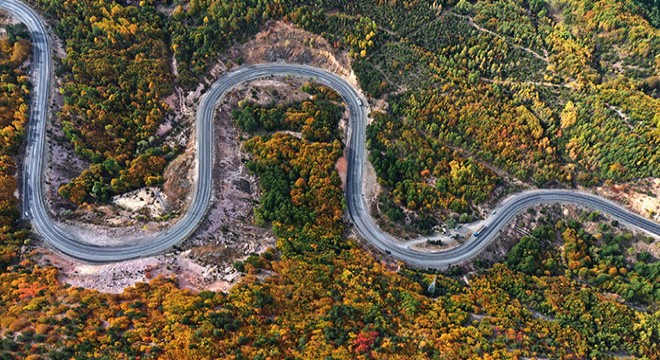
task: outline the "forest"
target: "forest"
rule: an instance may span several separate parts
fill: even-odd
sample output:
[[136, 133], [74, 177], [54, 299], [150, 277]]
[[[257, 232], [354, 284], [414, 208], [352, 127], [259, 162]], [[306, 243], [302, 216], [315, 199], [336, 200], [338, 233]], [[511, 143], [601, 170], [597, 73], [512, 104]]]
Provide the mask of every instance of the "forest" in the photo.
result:
[[[341, 181], [334, 165], [344, 152], [338, 128], [343, 112], [339, 95], [333, 90], [319, 84], [307, 83], [300, 89], [313, 96], [310, 101], [264, 107], [246, 102], [232, 113], [238, 126], [248, 133], [263, 129], [269, 131], [269, 135], [252, 137], [244, 143], [244, 150], [253, 157], [246, 166], [259, 177], [262, 193], [259, 206], [254, 211], [255, 224], [272, 224], [273, 233], [278, 237], [277, 248], [286, 256], [305, 256], [310, 253], [331, 254], [345, 246], [342, 238], [344, 231], [343, 213], [344, 199]], [[300, 132], [300, 138], [278, 130]]]
[[[247, 278], [228, 294], [205, 292], [195, 294], [179, 289], [168, 279], [159, 279], [127, 289], [123, 294], [111, 295], [58, 285], [55, 269], [36, 268], [28, 262], [15, 265], [14, 271], [0, 275], [3, 287], [0, 324], [4, 337], [0, 344], [5, 358], [119, 358], [205, 359], [210, 358], [334, 358], [338, 359], [433, 358], [461, 359], [486, 357], [496, 359], [533, 356], [570, 359], [604, 359], [627, 355], [657, 359], [660, 321], [657, 314], [638, 310], [610, 295], [603, 295], [598, 288], [566, 275], [529, 275], [498, 264], [486, 271], [470, 276], [469, 285], [450, 276], [438, 276], [434, 298], [424, 295], [429, 276], [407, 271], [395, 275], [358, 248], [352, 247], [334, 256], [308, 255], [307, 259], [268, 259], [274, 255], [269, 253], [246, 264]], [[274, 272], [264, 282], [256, 280], [260, 272]]]
[[[543, 2], [489, 1], [449, 3], [418, 2], [412, 18], [403, 3], [382, 7], [367, 0], [346, 9], [350, 12], [369, 14], [379, 24], [376, 45], [355, 69], [362, 85], [372, 96], [385, 98], [390, 106], [387, 116], [397, 123], [389, 139], [390, 156], [372, 156], [372, 161], [386, 189], [382, 204], [391, 219], [397, 221], [403, 208], [425, 216], [441, 216], [449, 210], [459, 213], [465, 211], [466, 205], [450, 207], [429, 193], [446, 188], [442, 181], [433, 189], [420, 171], [442, 168], [442, 159], [422, 159], [417, 149], [431, 147], [437, 156], [447, 152], [446, 147], [463, 150], [451, 156], [456, 162], [467, 153], [472, 163], [492, 165], [532, 185], [569, 187], [608, 184], [659, 175], [660, 107], [656, 86], [660, 68], [660, 31], [645, 20], [640, 9], [629, 11], [634, 5], [603, 1], [547, 3]], [[466, 193], [466, 201], [478, 204], [491, 196], [493, 179], [482, 175], [469, 178], [467, 183], [481, 190]], [[383, 154], [383, 125], [376, 116], [369, 132], [369, 147], [373, 154]], [[410, 22], [416, 15], [427, 25], [414, 28]], [[417, 164], [404, 171], [385, 173], [404, 164]], [[427, 199], [429, 207], [410, 200], [421, 196]], [[449, 176], [448, 169], [433, 175]]]
[[517, 243], [501, 263], [486, 265], [464, 282], [460, 268], [438, 275], [434, 292], [428, 293], [431, 275], [405, 268], [396, 273], [377, 255], [366, 252], [355, 238], [343, 238], [343, 192], [335, 167], [343, 147], [336, 133], [317, 141], [298, 131], [305, 126], [316, 128], [315, 121], [336, 128], [342, 114], [336, 93], [317, 85], [306, 83], [304, 89], [315, 96], [305, 102], [262, 106], [245, 101], [233, 114], [237, 122], [252, 117], [241, 126], [249, 137], [243, 146], [251, 158], [247, 166], [258, 175], [264, 193], [254, 216], [262, 226], [271, 226], [278, 239], [278, 247], [234, 265], [246, 275], [228, 294], [205, 291], [194, 293], [178, 288], [173, 279], [159, 278], [126, 289], [122, 294], [105, 294], [61, 284], [55, 268], [38, 266], [29, 254], [13, 257], [0, 275], [0, 357], [4, 359], [136, 358], [147, 359], [203, 359], [332, 358], [337, 359], [482, 358], [547, 357], [569, 359], [604, 359], [625, 356], [658, 359], [660, 339], [660, 261], [648, 252], [634, 250], [650, 239], [630, 233], [596, 213], [580, 211], [574, 216], [541, 215], [537, 226]]
[[[542, 215], [499, 262], [477, 262], [477, 271], [467, 273], [458, 268], [437, 275], [434, 293], [426, 292], [434, 277], [372, 253], [345, 230], [343, 193], [335, 165], [344, 150], [337, 126], [344, 106], [331, 90], [307, 83], [310, 101], [263, 106], [244, 101], [231, 115], [248, 138], [243, 149], [251, 157], [247, 165], [259, 178], [263, 196], [253, 215], [258, 224], [273, 228], [278, 247], [234, 264], [246, 276], [227, 293], [204, 291], [196, 293], [179, 288], [173, 279], [159, 278], [130, 287], [120, 294], [107, 294], [61, 284], [56, 267], [37, 265], [28, 229], [20, 219], [15, 191], [19, 154], [28, 112], [30, 43], [24, 28], [16, 25], [0, 43], [0, 289], [0, 359], [399, 359], [554, 358], [569, 359], [660, 358], [660, 260], [650, 250], [652, 240], [596, 213], [577, 209], [576, 214], [540, 209]], [[79, 153], [89, 159], [91, 168], [61, 191], [74, 202], [102, 201], [113, 193], [158, 182], [163, 166], [176, 151], [162, 146], [152, 134], [169, 110], [162, 102], [174, 83], [191, 84], [206, 72], [217, 52], [255, 32], [264, 19], [281, 17], [324, 35], [353, 55], [360, 84], [375, 97], [388, 99], [389, 111], [374, 113], [369, 133], [369, 147], [383, 156], [372, 158], [395, 218], [404, 207], [420, 211], [466, 212], [488, 197], [500, 180], [486, 165], [494, 165], [532, 183], [547, 186], [591, 185], [658, 175], [659, 129], [657, 83], [660, 68], [657, 24], [645, 1], [535, 1], [318, 1], [324, 12], [287, 2], [203, 1], [178, 2], [58, 1], [35, 0], [50, 18], [65, 41], [67, 56], [59, 69], [65, 103], [59, 115]], [[165, 55], [176, 56], [180, 76], [175, 79]], [[175, 8], [169, 17], [161, 7]], [[328, 19], [320, 28], [315, 19]]]
[[[445, 216], [452, 214], [465, 214], [475, 212], [477, 204], [487, 199], [499, 180], [493, 172], [472, 159], [466, 158], [433, 137], [416, 130], [401, 131], [406, 121], [401, 122], [391, 115], [383, 113], [372, 113], [373, 121], [368, 128], [367, 135], [369, 140], [370, 160], [379, 178], [379, 183], [392, 191], [383, 195], [385, 207], [381, 208], [390, 219], [398, 221], [403, 215], [397, 204], [401, 204], [410, 210], [447, 209]], [[426, 221], [422, 218], [416, 222], [416, 231], [429, 234], [435, 221]]]
[[21, 224], [16, 193], [18, 186], [15, 176], [21, 163], [17, 159], [21, 142], [26, 132], [29, 110], [28, 106], [30, 89], [29, 78], [29, 68], [26, 64], [31, 58], [31, 46], [29, 34], [25, 25], [6, 25], [7, 38], [0, 38], [0, 271], [4, 272], [11, 263], [16, 260], [21, 246], [27, 241], [28, 230]]
[[36, 5], [44, 10], [46, 16], [57, 20], [54, 30], [65, 43], [66, 55], [55, 71], [61, 82], [59, 90], [64, 102], [57, 115], [67, 138], [73, 145], [76, 152], [92, 165], [59, 189], [60, 194], [75, 204], [107, 201], [112, 195], [119, 194], [144, 186], [158, 185], [163, 181], [162, 174], [166, 161], [174, 155], [172, 149], [164, 148], [156, 136], [156, 130], [171, 110], [162, 100], [174, 91], [170, 66], [168, 36], [165, 31], [165, 18], [158, 12], [154, 1], [140, 1], [141, 6], [127, 6], [121, 3], [90, 0], [80, 1], [63, 1], [35, 0]]
[[[595, 2], [547, 2], [480, 1], [473, 5], [467, 2], [437, 2], [391, 3], [385, 6], [371, 1], [342, 4], [328, 1], [326, 7], [345, 11], [321, 19], [330, 23], [344, 16], [368, 16], [378, 25], [373, 44], [365, 58], [355, 60], [354, 67], [362, 86], [373, 96], [387, 99], [395, 120], [400, 122], [393, 147], [410, 134], [419, 134], [412, 148], [423, 147], [426, 141], [448, 144], [472, 155], [475, 161], [493, 165], [535, 186], [591, 186], [658, 175], [658, 125], [660, 109], [658, 90], [660, 31], [646, 21], [644, 9], [635, 8], [633, 3]], [[419, 212], [406, 201], [419, 195], [419, 188], [428, 185], [415, 171], [409, 171], [401, 179], [409, 184], [403, 196], [394, 193], [402, 190], [388, 185], [386, 199], [397, 198], [396, 206]], [[398, 151], [397, 155], [413, 163], [418, 153]], [[446, 203], [424, 209], [425, 213], [437, 214], [436, 210], [447, 210]], [[370, 137], [370, 149], [376, 153], [380, 140]], [[391, 159], [380, 168], [392, 168], [400, 165]], [[372, 134], [380, 134], [380, 123], [374, 121]], [[484, 200], [480, 194], [470, 200], [476, 203]], [[475, 186], [485, 179], [475, 177]], [[330, 40], [337, 38], [322, 32]], [[378, 177], [387, 182], [381, 171]]]
[[[58, 114], [68, 138], [80, 155], [90, 162], [90, 167], [60, 189], [60, 194], [76, 204], [107, 201], [110, 197], [145, 185], [159, 186], [166, 163], [177, 154], [177, 150], [163, 147], [155, 130], [171, 110], [162, 100], [177, 86], [193, 88], [216, 60], [217, 54], [255, 34], [267, 20], [284, 20], [327, 38], [333, 46], [350, 54], [360, 85], [373, 97], [387, 100], [394, 121], [402, 122], [390, 139], [405, 139], [404, 133], [417, 133], [421, 142], [438, 142], [463, 151], [454, 160], [469, 153], [472, 163], [499, 167], [515, 177], [536, 186], [590, 186], [657, 176], [660, 100], [659, 33], [653, 1], [487, 1], [469, 2], [456, 0], [397, 2], [324, 0], [313, 7], [301, 1], [141, 1], [138, 5], [120, 2], [32, 0], [56, 23], [55, 30], [65, 42], [66, 55], [58, 69], [65, 104]], [[448, 211], [448, 203], [461, 212], [490, 198], [492, 186], [478, 191], [462, 191], [460, 203], [436, 200], [420, 209], [412, 199], [429, 184], [415, 170], [405, 173], [406, 189], [386, 186], [387, 198], [397, 198], [391, 214], [406, 210], [434, 216]], [[465, 184], [476, 188], [493, 181], [476, 176]], [[399, 150], [396, 154], [412, 161], [419, 155]], [[442, 164], [430, 164], [426, 167], [441, 168]], [[383, 164], [380, 168], [389, 168], [397, 164]]]

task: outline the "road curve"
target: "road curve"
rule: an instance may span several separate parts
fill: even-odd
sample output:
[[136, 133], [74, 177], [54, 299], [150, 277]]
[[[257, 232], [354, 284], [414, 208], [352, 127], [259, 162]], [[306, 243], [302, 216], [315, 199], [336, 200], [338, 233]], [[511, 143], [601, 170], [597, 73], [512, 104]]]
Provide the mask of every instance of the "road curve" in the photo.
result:
[[118, 246], [106, 246], [92, 245], [66, 232], [47, 215], [41, 183], [50, 82], [52, 77], [51, 43], [44, 22], [34, 10], [17, 0], [0, 0], [0, 7], [11, 13], [27, 25], [33, 37], [33, 88], [27, 146], [23, 172], [23, 207], [25, 217], [31, 220], [35, 231], [40, 234], [44, 241], [59, 251], [72, 257], [91, 262], [112, 262], [153, 255], [167, 250], [191, 235], [205, 215], [212, 194], [213, 138], [213, 117], [216, 105], [225, 93], [238, 84], [273, 75], [288, 75], [313, 79], [336, 90], [346, 102], [351, 115], [348, 130], [348, 144], [347, 148], [348, 164], [346, 195], [349, 216], [361, 236], [378, 248], [414, 267], [442, 269], [468, 260], [483, 250], [497, 235], [498, 231], [516, 215], [530, 207], [545, 203], [566, 203], [577, 204], [606, 213], [619, 220], [660, 237], [660, 224], [637, 215], [608, 200], [588, 193], [566, 190], [534, 190], [520, 193], [509, 198], [500, 205], [496, 214], [483, 221], [487, 227], [477, 238], [472, 237], [459, 247], [439, 252], [422, 252], [409, 249], [406, 245], [378, 228], [369, 214], [362, 191], [362, 176], [366, 158], [366, 138], [367, 110], [361, 105], [367, 102], [353, 86], [335, 74], [320, 69], [302, 65], [275, 63], [248, 66], [227, 74], [215, 82], [201, 99], [196, 115], [196, 159], [197, 183], [193, 186], [191, 203], [187, 211], [174, 225], [151, 238], [136, 238], [133, 244]]

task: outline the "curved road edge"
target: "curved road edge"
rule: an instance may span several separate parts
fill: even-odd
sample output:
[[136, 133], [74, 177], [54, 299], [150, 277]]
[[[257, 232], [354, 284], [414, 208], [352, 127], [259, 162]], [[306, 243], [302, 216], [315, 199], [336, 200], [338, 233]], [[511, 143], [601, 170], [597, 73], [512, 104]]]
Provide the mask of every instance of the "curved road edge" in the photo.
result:
[[213, 116], [217, 103], [228, 90], [241, 83], [273, 75], [289, 75], [313, 79], [336, 90], [346, 102], [351, 116], [348, 131], [349, 142], [347, 147], [348, 167], [346, 186], [346, 197], [349, 217], [360, 235], [376, 247], [414, 267], [441, 269], [464, 262], [481, 252], [496, 238], [498, 231], [515, 216], [530, 207], [545, 203], [566, 203], [577, 204], [606, 213], [616, 219], [660, 237], [660, 224], [639, 216], [608, 200], [588, 193], [568, 190], [531, 190], [514, 195], [502, 203], [497, 214], [483, 221], [486, 227], [479, 237], [472, 237], [459, 247], [440, 252], [422, 252], [411, 250], [390, 235], [383, 232], [377, 227], [367, 210], [366, 201], [362, 192], [362, 176], [366, 158], [366, 138], [367, 110], [362, 106], [367, 102], [354, 87], [338, 76], [324, 70], [303, 65], [277, 63], [248, 66], [227, 74], [216, 81], [201, 98], [196, 117], [196, 159], [197, 181], [193, 186], [191, 203], [186, 213], [174, 225], [152, 238], [136, 238], [134, 244], [118, 246], [102, 246], [89, 244], [64, 231], [49, 217], [44, 204], [41, 183], [50, 82], [52, 75], [51, 45], [44, 22], [34, 10], [17, 0], [1, 0], [0, 7], [13, 14], [27, 25], [33, 37], [33, 91], [28, 129], [28, 141], [23, 173], [23, 204], [26, 218], [31, 219], [35, 230], [45, 242], [66, 255], [82, 260], [93, 262], [108, 262], [125, 260], [152, 255], [165, 251], [190, 236], [204, 217], [212, 195], [213, 137]]

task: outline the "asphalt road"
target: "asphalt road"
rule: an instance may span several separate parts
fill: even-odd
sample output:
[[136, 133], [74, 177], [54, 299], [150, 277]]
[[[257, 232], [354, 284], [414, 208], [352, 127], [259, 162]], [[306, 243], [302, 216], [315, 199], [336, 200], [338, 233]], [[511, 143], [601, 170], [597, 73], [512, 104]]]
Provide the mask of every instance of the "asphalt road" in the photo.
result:
[[487, 226], [479, 237], [472, 237], [464, 244], [450, 250], [432, 253], [421, 252], [409, 249], [406, 244], [381, 231], [374, 223], [368, 212], [362, 189], [362, 177], [366, 156], [366, 139], [367, 109], [362, 106], [367, 102], [354, 87], [338, 76], [324, 70], [302, 65], [275, 63], [247, 66], [228, 74], [217, 80], [201, 99], [197, 110], [196, 127], [196, 163], [197, 181], [192, 190], [192, 200], [188, 210], [174, 225], [153, 237], [135, 239], [133, 243], [120, 246], [104, 246], [92, 245], [68, 233], [49, 217], [45, 207], [41, 180], [44, 155], [45, 128], [48, 111], [50, 82], [52, 77], [51, 45], [47, 30], [41, 17], [33, 10], [17, 0], [0, 0], [0, 7], [12, 13], [27, 25], [32, 34], [34, 46], [33, 63], [33, 87], [28, 138], [23, 173], [23, 202], [24, 216], [32, 221], [33, 227], [46, 243], [59, 251], [72, 257], [91, 262], [111, 262], [154, 255], [168, 250], [191, 235], [205, 215], [212, 193], [212, 170], [214, 153], [212, 124], [216, 105], [225, 93], [238, 84], [273, 75], [288, 75], [313, 79], [336, 90], [347, 104], [351, 115], [347, 136], [349, 143], [347, 147], [348, 165], [346, 196], [349, 217], [360, 235], [376, 247], [415, 267], [442, 269], [469, 259], [480, 252], [497, 237], [497, 232], [516, 215], [529, 208], [544, 203], [568, 203], [581, 205], [608, 214], [614, 218], [660, 237], [660, 224], [639, 216], [608, 200], [588, 193], [566, 190], [536, 190], [524, 192], [511, 197], [498, 206], [497, 213], [482, 222]]

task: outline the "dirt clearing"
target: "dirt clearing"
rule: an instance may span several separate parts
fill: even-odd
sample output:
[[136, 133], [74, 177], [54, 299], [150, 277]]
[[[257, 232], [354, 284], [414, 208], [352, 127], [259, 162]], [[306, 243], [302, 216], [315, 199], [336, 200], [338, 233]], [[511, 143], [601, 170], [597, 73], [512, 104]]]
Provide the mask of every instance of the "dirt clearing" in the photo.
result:
[[78, 287], [82, 287], [109, 293], [120, 293], [126, 288], [141, 282], [147, 282], [151, 279], [160, 276], [174, 279], [181, 288], [197, 291], [205, 290], [220, 291], [227, 291], [241, 276], [233, 267], [221, 268], [213, 266], [202, 266], [196, 263], [190, 256], [190, 252], [185, 252], [177, 255], [163, 255], [108, 264], [89, 264], [77, 262], [53, 253], [45, 253], [41, 255], [40, 262], [44, 264], [56, 266], [59, 270], [58, 279], [63, 283]]
[[250, 64], [284, 61], [285, 62], [305, 64], [325, 69], [335, 73], [349, 80], [352, 84], [357, 85], [357, 79], [350, 66], [350, 59], [346, 53], [332, 47], [323, 37], [308, 32], [281, 21], [269, 21], [265, 30], [260, 32], [251, 40], [244, 44], [232, 48], [229, 52], [230, 58]]
[[645, 178], [637, 181], [614, 185], [598, 187], [596, 190], [599, 195], [607, 197], [619, 203], [624, 205], [630, 210], [645, 217], [652, 219], [656, 221], [660, 221], [660, 178]]

